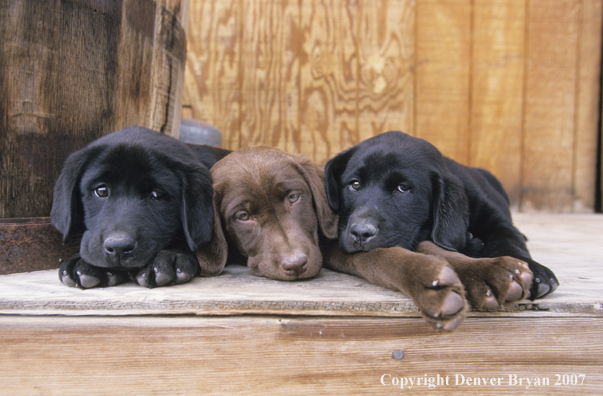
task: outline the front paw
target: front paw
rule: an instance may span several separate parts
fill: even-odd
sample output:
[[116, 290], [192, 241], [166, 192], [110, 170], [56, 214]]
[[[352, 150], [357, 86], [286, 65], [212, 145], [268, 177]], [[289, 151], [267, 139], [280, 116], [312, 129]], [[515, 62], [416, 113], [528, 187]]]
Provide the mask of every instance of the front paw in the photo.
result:
[[188, 282], [199, 274], [200, 268], [196, 256], [191, 252], [178, 249], [172, 249], [168, 250], [163, 250], [158, 253], [153, 262], [140, 270], [135, 276], [135, 280], [141, 285], [149, 288], [165, 286], [175, 284], [180, 284]]
[[101, 287], [114, 286], [122, 283], [128, 280], [128, 275], [120, 271], [113, 271], [106, 269], [93, 266], [84, 261], [79, 254], [77, 254], [62, 262], [59, 271], [59, 278], [63, 284], [71, 287], [75, 287], [83, 289], [87, 289], [95, 287]]
[[454, 270], [439, 258], [438, 260], [430, 260], [438, 265], [433, 268], [429, 269], [425, 266], [421, 271], [421, 278], [413, 280], [413, 285], [410, 286], [411, 296], [419, 308], [423, 317], [434, 329], [438, 330], [451, 331], [457, 328], [464, 318], [467, 307], [463, 285]]
[[534, 280], [530, 289], [530, 294], [529, 298], [532, 300], [543, 297], [555, 291], [559, 285], [559, 282], [553, 272], [548, 268], [532, 260], [528, 260], [528, 264], [534, 276]]
[[472, 259], [465, 263], [456, 265], [454, 267], [462, 281], [470, 304], [479, 310], [496, 310], [508, 304], [517, 302], [526, 299], [534, 276], [526, 263], [511, 257], [504, 257]]

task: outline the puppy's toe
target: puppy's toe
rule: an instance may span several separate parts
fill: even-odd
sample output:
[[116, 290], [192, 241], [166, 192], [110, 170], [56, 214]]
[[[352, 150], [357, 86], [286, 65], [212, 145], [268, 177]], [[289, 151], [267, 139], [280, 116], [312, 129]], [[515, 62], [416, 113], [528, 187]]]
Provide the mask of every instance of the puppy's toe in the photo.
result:
[[534, 299], [541, 298], [555, 291], [559, 285], [559, 283], [554, 273], [548, 268], [534, 261], [529, 261], [529, 268], [533, 273], [534, 279], [530, 288], [530, 299]]
[[512, 282], [507, 292], [507, 294], [505, 300], [507, 302], [512, 302], [520, 300], [522, 298], [524, 291], [523, 287], [517, 282]]
[[451, 292], [445, 299], [442, 305], [441, 315], [445, 317], [452, 316], [456, 314], [464, 308], [464, 299], [455, 292]]
[[189, 282], [198, 274], [199, 270], [199, 265], [193, 260], [189, 257], [184, 255], [180, 255], [177, 259], [175, 264], [176, 280], [175, 284], [180, 284]]
[[79, 283], [81, 287], [86, 289], [88, 288], [92, 288], [100, 284], [101, 280], [98, 278], [94, 276], [83, 274], [82, 273], [79, 277]]
[[116, 271], [108, 271], [106, 272], [107, 280], [107, 286], [110, 286], [109, 287], [118, 285], [127, 281], [128, 279], [126, 275], [120, 272]]
[[451, 267], [445, 266], [433, 284], [434, 287], [442, 287], [452, 285], [459, 282], [457, 275]]
[[77, 254], [63, 261], [59, 269], [59, 278], [62, 283], [70, 287], [77, 287], [78, 285], [79, 279], [77, 279], [74, 270], [75, 267], [81, 259], [80, 255]]
[[156, 287], [155, 278], [155, 273], [153, 265], [148, 265], [143, 268], [135, 275], [135, 279], [138, 284], [143, 287], [152, 288]]
[[486, 292], [486, 296], [483, 300], [483, 302], [481, 308], [482, 309], [490, 311], [498, 310], [500, 306], [498, 302], [496, 297], [492, 294], [491, 290], [488, 289]]
[[463, 320], [465, 316], [463, 315], [459, 315], [448, 321], [442, 324], [442, 326], [436, 328], [449, 332], [454, 330], [460, 325]]
[[551, 288], [549, 284], [547, 283], [543, 283], [540, 278], [536, 278], [537, 287], [536, 298], [540, 298], [548, 294], [549, 294]]
[[168, 285], [172, 283], [175, 277], [172, 269], [163, 268], [160, 270], [156, 267], [154, 268], [155, 278], [155, 284], [159, 287]]

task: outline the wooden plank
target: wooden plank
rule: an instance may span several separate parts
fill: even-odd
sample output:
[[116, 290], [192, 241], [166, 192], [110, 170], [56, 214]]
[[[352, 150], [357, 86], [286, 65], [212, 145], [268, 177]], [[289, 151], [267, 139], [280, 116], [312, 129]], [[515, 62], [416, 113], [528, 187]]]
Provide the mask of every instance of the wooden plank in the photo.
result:
[[390, 130], [400, 130], [411, 134], [414, 130], [414, 86], [415, 2], [410, 0], [382, 0], [374, 2], [359, 2], [359, 16], [358, 53], [360, 66], [358, 96], [358, 119], [359, 139], [363, 140]]
[[566, 212], [571, 211], [573, 198], [573, 170], [576, 118], [575, 119], [580, 15], [580, 0], [553, 0], [545, 2], [534, 1], [528, 2], [526, 85], [525, 89], [523, 157], [521, 210], [548, 210]]
[[[169, 394], [194, 395], [205, 394], [280, 395], [352, 394], [356, 395], [403, 394], [418, 395], [437, 391], [449, 394], [477, 395], [506, 393], [521, 394], [599, 394], [603, 383], [603, 348], [600, 338], [603, 328], [603, 319], [584, 318], [519, 320], [469, 318], [460, 331], [451, 334], [430, 332], [420, 319], [240, 317], [234, 318], [39, 318], [0, 316], [0, 361], [4, 363], [0, 375], [3, 395], [60, 395]], [[519, 377], [542, 379], [540, 384], [519, 382]], [[401, 378], [414, 378], [415, 384], [400, 387]], [[403, 352], [403, 359], [393, 359], [394, 351]], [[487, 378], [487, 383], [473, 384], [476, 378]], [[576, 382], [569, 382], [573, 374]]]
[[242, 9], [242, 51], [241, 60], [243, 67], [241, 101], [242, 116], [241, 121], [241, 146], [246, 147], [264, 144], [291, 152], [299, 152], [299, 56], [301, 39], [300, 34], [300, 5], [298, 0], [262, 0], [260, 1], [244, 1]]
[[574, 173], [573, 177], [574, 185], [573, 189], [574, 193], [572, 209], [573, 212], [592, 212], [595, 208], [596, 183], [597, 173], [598, 125], [600, 114], [599, 104], [600, 98], [601, 48], [603, 9], [603, 2], [599, 0], [582, 0], [579, 43], [579, 63], [576, 108], [576, 126], [574, 152]]
[[471, 0], [425, 0], [417, 2], [416, 69], [415, 136], [428, 140], [441, 150], [443, 154], [465, 164], [469, 161], [469, 111], [471, 60]]
[[[374, 285], [360, 278], [323, 269], [319, 276], [307, 281], [292, 283], [254, 277], [244, 266], [228, 266], [221, 276], [210, 278], [197, 278], [187, 284], [149, 290], [131, 282], [112, 288], [83, 290], [67, 287], [58, 281], [57, 270], [50, 270], [0, 276], [0, 314], [86, 316], [187, 315], [228, 315], [254, 314], [347, 316], [399, 317], [420, 318], [419, 311], [410, 298], [397, 292]], [[559, 271], [555, 267], [557, 262], [544, 256], [543, 263], [556, 270], [563, 287], [547, 298], [533, 302], [527, 301], [494, 313], [471, 311], [468, 316], [507, 317], [520, 317], [524, 318], [582, 316], [603, 317], [603, 301], [598, 288], [603, 275], [593, 264], [581, 263]]]
[[359, 142], [357, 116], [358, 58], [356, 35], [358, 19], [357, 1], [348, 0], [344, 1], [330, 0], [308, 0], [301, 3], [301, 33], [303, 37], [300, 70], [300, 113], [301, 117], [300, 132], [300, 151], [319, 163], [324, 163], [340, 151]]
[[[416, 308], [408, 298], [398, 293], [376, 286], [356, 277], [324, 270], [316, 278], [297, 282], [283, 282], [254, 277], [243, 266], [227, 266], [223, 274], [213, 278], [198, 278], [188, 284], [150, 290], [131, 283], [104, 289], [81, 290], [64, 286], [59, 281], [55, 270], [31, 273], [0, 276], [0, 314], [18, 313], [23, 314], [112, 315], [121, 314], [205, 314], [228, 315], [244, 313], [269, 314], [344, 315], [403, 316], [418, 317]], [[529, 239], [528, 245], [534, 259], [549, 267], [556, 273], [561, 285], [556, 292], [544, 299], [521, 305], [518, 312], [511, 310], [500, 315], [536, 316], [577, 314], [602, 315], [603, 304], [600, 286], [603, 282], [603, 271], [600, 264], [603, 253], [599, 238], [603, 233], [603, 215], [574, 215], [514, 214], [515, 223]], [[56, 266], [58, 262], [53, 259], [50, 263], [27, 262], [30, 272], [43, 264]], [[52, 250], [51, 244], [40, 244], [41, 249]]]
[[521, 154], [524, 66], [524, 43], [526, 0], [479, 0], [474, 2], [473, 13], [473, 24], [471, 94], [471, 116], [470, 165], [488, 169], [501, 181], [509, 196], [512, 208], [518, 208], [521, 185]]
[[[419, 317], [416, 307], [409, 298], [399, 293], [374, 285], [357, 277], [325, 270], [313, 279], [295, 282], [284, 282], [251, 276], [245, 266], [227, 266], [223, 274], [212, 278], [198, 278], [187, 284], [163, 288], [147, 289], [131, 283], [104, 289], [81, 290], [64, 286], [59, 281], [55, 270], [0, 276], [0, 314], [47, 315], [223, 315], [256, 314], [404, 317]], [[603, 296], [599, 290], [603, 280], [603, 271], [600, 264], [603, 251], [599, 239], [603, 232], [603, 215], [558, 215], [514, 214], [515, 223], [529, 239], [528, 245], [534, 259], [549, 267], [556, 273], [561, 285], [557, 291], [544, 299], [523, 303], [517, 307], [500, 313], [487, 314], [471, 311], [468, 316], [494, 316], [532, 318], [537, 317], [594, 316], [601, 317], [603, 313]]]
[[192, 117], [206, 122], [217, 127], [223, 134], [223, 147], [234, 150], [240, 147], [240, 128], [241, 116], [240, 112], [241, 64], [240, 44], [241, 38], [241, 22], [242, 18], [239, 0], [190, 0], [190, 18], [188, 34], [188, 51], [185, 75], [185, 95], [192, 103]]
[[[307, 281], [291, 283], [253, 277], [244, 266], [228, 266], [221, 276], [210, 278], [197, 278], [187, 284], [150, 290], [131, 283], [104, 289], [81, 290], [64, 286], [59, 282], [56, 270], [6, 275], [0, 277], [0, 314], [38, 315], [99, 316], [128, 315], [229, 315], [252, 314], [399, 317], [420, 317], [417, 308], [407, 296], [372, 284], [360, 278], [323, 269], [319, 276]], [[579, 315], [599, 317], [603, 316], [603, 302], [598, 287], [603, 275], [593, 262], [581, 262], [568, 268], [561, 267], [557, 261], [542, 254], [542, 263], [555, 270], [563, 287], [545, 299], [532, 302], [526, 301], [496, 313], [469, 312], [469, 316], [536, 317], [559, 317]]]

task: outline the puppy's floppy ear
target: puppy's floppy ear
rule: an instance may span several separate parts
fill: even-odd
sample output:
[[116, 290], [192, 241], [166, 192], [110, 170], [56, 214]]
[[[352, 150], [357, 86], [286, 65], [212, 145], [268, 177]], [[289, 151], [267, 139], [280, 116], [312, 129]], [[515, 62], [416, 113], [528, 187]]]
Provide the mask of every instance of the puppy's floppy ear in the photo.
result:
[[180, 171], [180, 176], [182, 183], [182, 196], [181, 219], [187, 244], [192, 251], [207, 244], [211, 240], [214, 223], [213, 196], [213, 189], [209, 171], [203, 165], [199, 165], [197, 168]]
[[201, 270], [201, 276], [215, 276], [221, 273], [226, 263], [227, 255], [227, 246], [222, 229], [219, 213], [214, 200], [214, 191], [209, 171], [204, 167], [191, 172], [186, 172], [186, 184], [183, 188], [182, 220], [186, 239], [189, 246], [196, 254]]
[[215, 194], [214, 194], [212, 206], [214, 219], [211, 239], [207, 245], [197, 249], [196, 253], [201, 269], [201, 276], [206, 276], [206, 277], [219, 275], [225, 267], [228, 256], [228, 247], [222, 225], [219, 207], [220, 204]]
[[69, 155], [64, 164], [61, 172], [54, 186], [53, 201], [50, 215], [51, 223], [63, 236], [63, 243], [67, 242], [73, 229], [77, 223], [82, 221], [83, 213], [79, 184], [87, 165], [102, 149], [101, 147], [91, 147], [79, 150]]
[[456, 176], [449, 172], [443, 172], [443, 177], [441, 174], [433, 176], [432, 184], [433, 186], [433, 223], [431, 237], [434, 243], [440, 247], [450, 251], [456, 251], [461, 250], [465, 247], [466, 241], [466, 234], [469, 224], [469, 214], [468, 203], [462, 182]]
[[345, 169], [350, 158], [356, 150], [355, 146], [340, 153], [328, 161], [325, 166], [326, 191], [329, 204], [334, 211], [338, 213], [340, 205], [339, 201], [340, 185], [340, 178]]
[[314, 205], [318, 220], [323, 235], [330, 239], [337, 239], [338, 216], [333, 211], [329, 205], [326, 194], [326, 187], [324, 171], [308, 158], [302, 155], [296, 155], [294, 158], [302, 170], [303, 176], [310, 188], [313, 198]]

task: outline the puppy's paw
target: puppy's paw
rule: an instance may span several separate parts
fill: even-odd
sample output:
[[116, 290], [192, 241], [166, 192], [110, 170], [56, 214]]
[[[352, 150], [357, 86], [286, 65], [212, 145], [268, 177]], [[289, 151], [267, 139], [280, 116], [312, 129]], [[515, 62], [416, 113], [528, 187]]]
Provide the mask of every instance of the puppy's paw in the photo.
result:
[[454, 267], [464, 285], [469, 303], [479, 310], [496, 310], [505, 306], [525, 299], [528, 295], [531, 284], [532, 286], [533, 275], [526, 262], [510, 257], [505, 257], [470, 259], [472, 260]]
[[539, 298], [541, 298], [555, 291], [559, 285], [559, 282], [553, 272], [548, 268], [530, 259], [528, 263], [530, 269], [533, 273], [533, 282], [530, 288], [529, 299], [533, 300]]
[[413, 291], [412, 295], [413, 299], [420, 309], [423, 317], [434, 329], [438, 330], [451, 331], [457, 328], [464, 318], [467, 307], [463, 286], [455, 271], [442, 260], [430, 260], [436, 264], [433, 268], [429, 269], [425, 267], [421, 270], [422, 274], [421, 279], [412, 287]]
[[197, 259], [193, 253], [177, 249], [161, 250], [155, 258], [153, 262], [140, 270], [135, 276], [137, 283], [141, 285], [149, 288], [165, 286], [175, 284], [180, 284], [188, 282], [199, 274], [200, 268]]
[[72, 287], [87, 289], [95, 287], [101, 287], [114, 286], [122, 283], [128, 280], [128, 275], [121, 271], [114, 271], [103, 268], [96, 267], [89, 264], [82, 259], [78, 253], [63, 262], [59, 270], [59, 278], [63, 284]]

